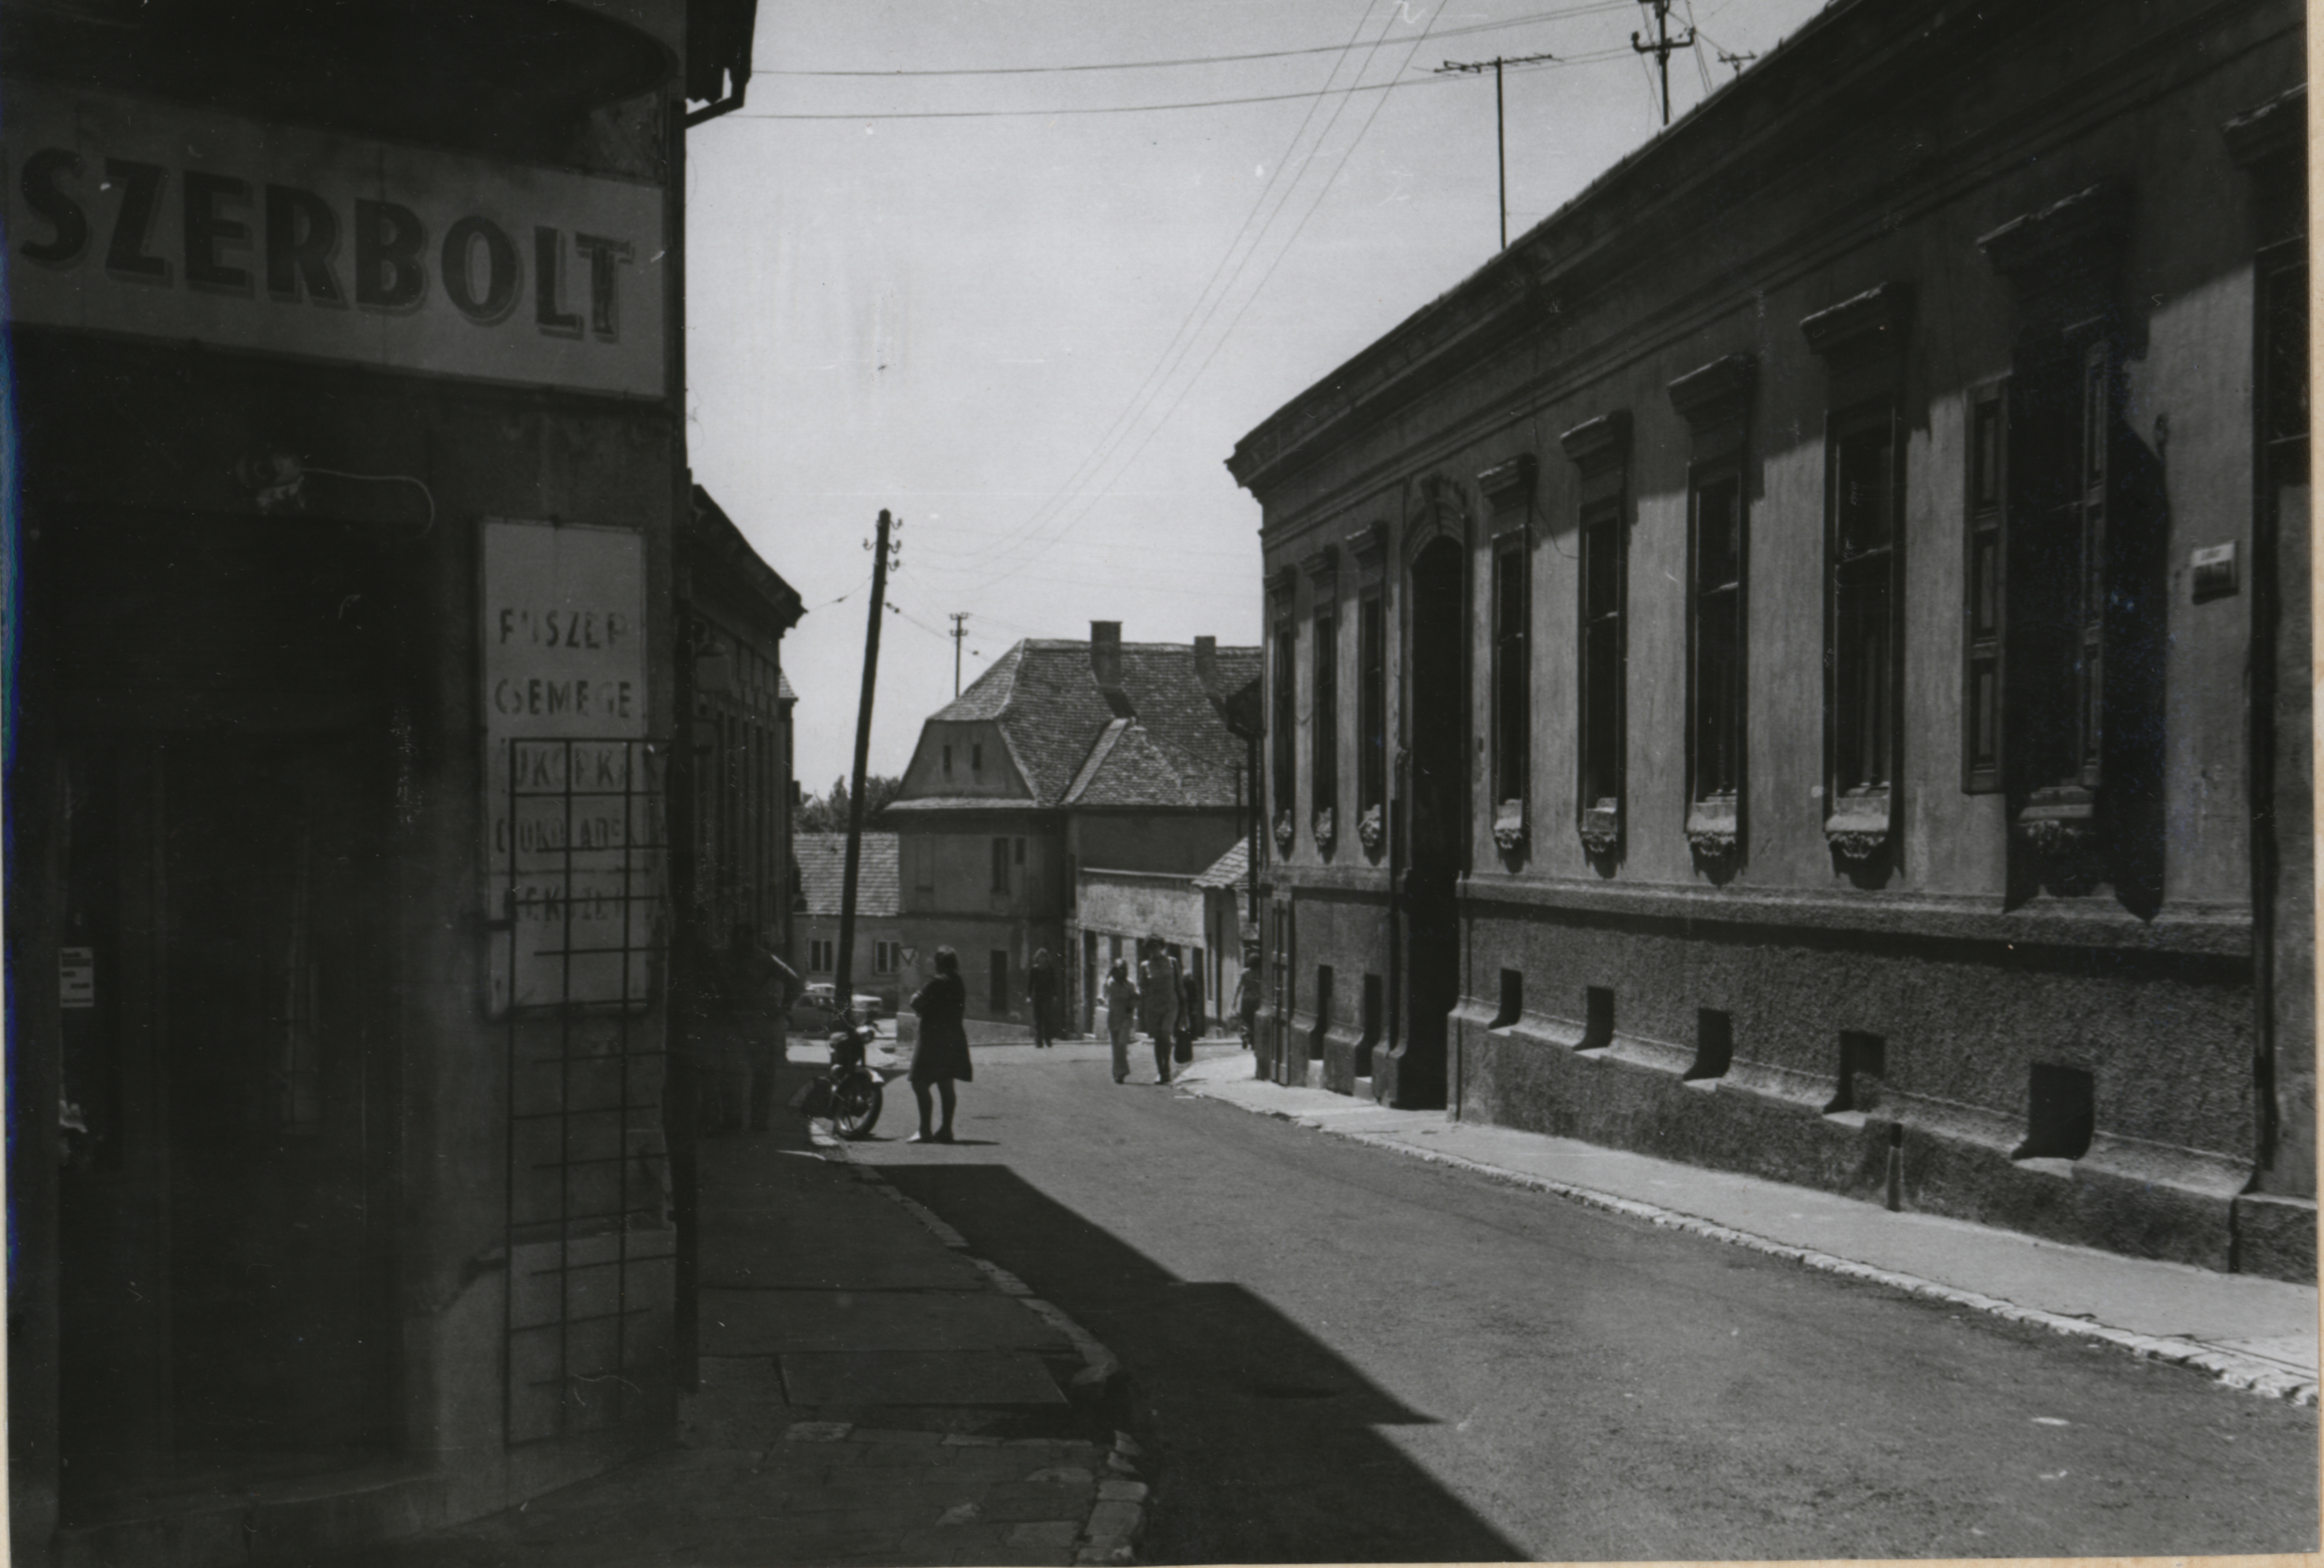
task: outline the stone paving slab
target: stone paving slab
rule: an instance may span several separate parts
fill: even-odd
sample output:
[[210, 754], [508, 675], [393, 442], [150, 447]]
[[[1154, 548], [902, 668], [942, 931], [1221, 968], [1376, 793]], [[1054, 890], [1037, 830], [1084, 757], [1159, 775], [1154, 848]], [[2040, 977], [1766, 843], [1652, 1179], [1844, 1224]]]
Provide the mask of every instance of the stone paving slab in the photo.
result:
[[866, 1351], [787, 1354], [779, 1358], [787, 1393], [795, 1406], [867, 1405], [1063, 1406], [1068, 1401], [1039, 1357], [1022, 1351]]
[[1011, 1350], [1070, 1351], [1064, 1336], [980, 1277], [977, 1291], [934, 1292], [704, 1289], [701, 1297], [701, 1349], [705, 1355], [734, 1356], [836, 1351]]
[[1894, 1212], [1857, 1199], [1513, 1129], [1450, 1121], [1443, 1111], [1400, 1111], [1318, 1089], [1278, 1085], [1255, 1078], [1250, 1056], [1219, 1056], [1193, 1064], [1177, 1080], [1185, 1091], [1407, 1154], [1470, 1166], [1614, 1205], [1625, 1204], [1731, 1231], [1730, 1239], [1817, 1256], [1936, 1287], [1978, 1307], [2019, 1309], [2062, 1328], [2081, 1324], [2144, 1353], [2172, 1355], [2173, 1348], [2229, 1380], [2312, 1403], [2319, 1370], [2319, 1294], [2316, 1287], [2079, 1248], [1934, 1214]]

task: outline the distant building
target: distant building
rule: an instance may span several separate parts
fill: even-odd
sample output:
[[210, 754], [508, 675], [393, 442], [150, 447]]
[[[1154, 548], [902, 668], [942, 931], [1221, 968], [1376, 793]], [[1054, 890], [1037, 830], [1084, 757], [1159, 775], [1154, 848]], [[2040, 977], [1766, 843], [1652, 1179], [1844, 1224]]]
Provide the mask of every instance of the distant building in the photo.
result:
[[1282, 1078], [1877, 1198], [1895, 1161], [1905, 1205], [2194, 1264], [2312, 1280], [2316, 1269], [2303, 14], [2296, 2], [2023, 5], [1840, 0], [1535, 229], [1250, 432], [1230, 466], [1263, 505], [1270, 683], [1265, 1070]]
[[681, 525], [677, 562], [678, 607], [691, 667], [686, 673], [693, 715], [691, 789], [684, 803], [692, 861], [679, 869], [694, 916], [722, 943], [736, 924], [750, 926], [763, 943], [779, 952], [789, 949], [789, 900], [783, 896], [793, 801], [792, 717], [796, 698], [780, 669], [779, 639], [802, 615], [800, 595], [761, 558], [704, 487], [695, 484], [690, 512]]
[[897, 826], [905, 942], [918, 962], [906, 984], [927, 973], [937, 944], [958, 951], [974, 1018], [1027, 1021], [1026, 977], [1032, 956], [1046, 948], [1067, 975], [1066, 1017], [1084, 1018], [1095, 936], [1076, 925], [1075, 890], [1082, 869], [1189, 877], [1209, 866], [1240, 835], [1250, 763], [1244, 733], [1255, 733], [1260, 650], [1219, 647], [1207, 636], [1188, 645], [1122, 642], [1118, 623], [1097, 622], [1090, 641], [1023, 641], [1008, 650], [965, 693], [928, 719], [888, 818]]
[[1203, 901], [1203, 945], [1210, 955], [1210, 966], [1205, 977], [1213, 1016], [1232, 1028], [1234, 992], [1242, 974], [1244, 949], [1259, 942], [1259, 931], [1251, 913], [1254, 881], [1250, 854], [1250, 840], [1242, 838], [1209, 868], [1192, 879], [1192, 886]]
[[[852, 992], [879, 995], [890, 1016], [900, 1004], [904, 964], [899, 889], [899, 835], [891, 832], [864, 832], [861, 837], [854, 946], [852, 957]], [[792, 842], [796, 877], [793, 899], [793, 965], [807, 983], [834, 982], [843, 907], [846, 836], [844, 833], [798, 834]]]

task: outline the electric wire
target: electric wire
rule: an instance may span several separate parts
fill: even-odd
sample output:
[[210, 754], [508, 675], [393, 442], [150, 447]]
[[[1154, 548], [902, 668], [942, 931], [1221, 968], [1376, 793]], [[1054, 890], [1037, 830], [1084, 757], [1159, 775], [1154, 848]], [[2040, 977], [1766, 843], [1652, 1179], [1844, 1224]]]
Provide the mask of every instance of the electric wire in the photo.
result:
[[[1313, 159], [1313, 149], [1294, 172], [1281, 201], [1269, 213], [1268, 203], [1293, 161], [1323, 102], [1319, 95], [1314, 97], [1253, 204], [1194, 302], [1153, 365], [1091, 449], [1054, 492], [993, 549], [1003, 559], [1015, 544], [1036, 531], [1088, 483], [1093, 480], [1159, 392], [1175, 365], [1184, 360], [1183, 343], [1190, 348], [1240, 278], [1282, 206]], [[1327, 88], [1357, 46], [1379, 1], [1368, 0], [1324, 82]], [[1245, 236], [1251, 234], [1254, 219], [1260, 223], [1249, 252], [1241, 250]], [[1315, 143], [1319, 148], [1331, 127], [1328, 123]]]
[[[1385, 105], [1385, 97], [1377, 99], [1287, 238], [1191, 376], [1183, 383], [1173, 400], [1116, 471], [1116, 476], [1127, 472], [1171, 418], [1215, 359], [1305, 230]], [[1084, 500], [1078, 512], [1065, 522], [1059, 532], [1077, 525], [1110, 491], [1110, 486]], [[1430, 36], [1425, 25], [1406, 50], [1405, 67]]]
[[[872, 69], [819, 69], [753, 68], [753, 75], [833, 78], [914, 78], [1061, 74], [1186, 67], [1293, 58], [1342, 52], [1346, 45], [1323, 45], [1285, 50], [1165, 60], [1043, 66]], [[1433, 34], [1438, 41], [1577, 16], [1629, 9], [1633, 0], [1591, 0], [1591, 3], [1436, 32]]]

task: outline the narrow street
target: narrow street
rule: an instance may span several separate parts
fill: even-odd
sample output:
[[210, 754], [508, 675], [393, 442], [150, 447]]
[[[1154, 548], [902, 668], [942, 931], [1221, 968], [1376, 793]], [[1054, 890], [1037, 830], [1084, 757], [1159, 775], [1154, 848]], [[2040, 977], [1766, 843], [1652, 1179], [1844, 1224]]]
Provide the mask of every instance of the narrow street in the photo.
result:
[[1156, 1460], [1157, 1502], [1139, 1557], [1158, 1562], [2065, 1555], [2295, 1551], [2316, 1545], [2316, 1413], [2224, 1388], [2205, 1377], [1407, 1159], [1156, 1085], [1143, 1046], [1130, 1084], [1114, 1086], [1102, 1046], [980, 1047], [952, 1147], [910, 1146], [911, 1099], [898, 1082], [877, 1138], [852, 1150], [1115, 1350], [1137, 1383]]

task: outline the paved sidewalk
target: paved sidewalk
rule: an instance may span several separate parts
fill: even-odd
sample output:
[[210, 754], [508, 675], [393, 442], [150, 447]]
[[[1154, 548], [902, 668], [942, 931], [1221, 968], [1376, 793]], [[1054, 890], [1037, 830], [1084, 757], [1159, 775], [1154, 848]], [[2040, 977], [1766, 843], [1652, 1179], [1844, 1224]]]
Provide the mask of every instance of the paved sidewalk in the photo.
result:
[[2128, 1258], [1928, 1214], [1895, 1213], [1855, 1199], [1515, 1130], [1450, 1121], [1443, 1111], [1403, 1111], [1317, 1089], [1282, 1086], [1254, 1078], [1250, 1055], [1207, 1050], [1176, 1079], [1183, 1090], [1414, 1157], [1476, 1169], [1495, 1177], [1844, 1273], [2202, 1369], [2236, 1386], [2307, 1405], [2318, 1400], [2319, 1293], [2315, 1287]]
[[[1136, 1443], [1115, 1425], [1125, 1416], [1121, 1378], [1110, 1352], [1008, 1273], [968, 1254], [965, 1241], [865, 1167], [850, 1166], [822, 1125], [781, 1111], [770, 1133], [710, 1139], [701, 1148], [700, 1390], [680, 1397], [678, 1446], [510, 1510], [364, 1558], [382, 1568], [675, 1564], [1127, 1563], [1147, 1505]], [[793, 1067], [779, 1088], [784, 1098], [804, 1076]]]

